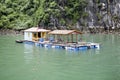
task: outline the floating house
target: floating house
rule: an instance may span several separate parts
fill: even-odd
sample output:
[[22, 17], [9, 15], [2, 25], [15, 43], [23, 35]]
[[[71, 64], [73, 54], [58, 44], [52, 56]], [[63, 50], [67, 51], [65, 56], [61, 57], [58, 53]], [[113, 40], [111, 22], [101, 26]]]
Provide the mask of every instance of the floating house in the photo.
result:
[[37, 27], [33, 27], [31, 28], [30, 28], [24, 31], [24, 40], [33, 41], [37, 41], [41, 38], [46, 38], [48, 33], [49, 31], [50, 33], [50, 30], [42, 29], [41, 29]]
[[24, 40], [20, 41], [22, 40], [19, 40], [15, 41], [20, 43], [22, 42], [30, 44], [33, 44], [41, 47], [54, 48], [60, 49], [73, 50], [84, 50], [98, 48], [99, 50], [100, 46], [99, 43], [85, 42], [78, 41], [80, 40], [78, 39], [82, 36], [79, 36], [83, 33], [82, 32], [75, 30], [54, 30], [52, 31], [44, 29], [41, 29], [37, 27], [32, 27], [34, 28], [30, 28], [24, 31]]

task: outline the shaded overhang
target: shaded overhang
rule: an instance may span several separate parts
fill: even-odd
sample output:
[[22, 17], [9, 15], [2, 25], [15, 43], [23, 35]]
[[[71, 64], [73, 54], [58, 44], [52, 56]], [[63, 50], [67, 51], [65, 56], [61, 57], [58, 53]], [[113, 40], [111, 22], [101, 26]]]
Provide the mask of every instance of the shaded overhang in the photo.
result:
[[62, 35], [75, 34], [82, 34], [82, 32], [75, 30], [55, 30], [50, 32], [47, 34], [58, 35]]

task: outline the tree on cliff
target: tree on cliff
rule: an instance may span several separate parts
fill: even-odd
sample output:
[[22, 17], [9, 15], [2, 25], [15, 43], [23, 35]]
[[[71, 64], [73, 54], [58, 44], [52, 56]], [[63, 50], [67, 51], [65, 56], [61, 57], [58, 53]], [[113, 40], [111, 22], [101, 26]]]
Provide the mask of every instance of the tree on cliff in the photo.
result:
[[[89, 25], [93, 20], [93, 26], [99, 26], [103, 23], [109, 27], [110, 25], [111, 27], [114, 26], [118, 26], [118, 28], [120, 28], [119, 25], [120, 19], [119, 21], [120, 7], [119, 5], [120, 1], [118, 0], [0, 0], [0, 28], [15, 29], [19, 30], [24, 29], [35, 26], [37, 26], [52, 29], [69, 29], [78, 28], [83, 29], [84, 26], [87, 26], [86, 29]], [[78, 25], [77, 26], [77, 27], [74, 26]], [[104, 26], [103, 24], [102, 26]]]
[[84, 8], [85, 8], [87, 4], [86, 0], [1, 0], [0, 3], [0, 28], [18, 29], [23, 29], [34, 26], [39, 26], [49, 28], [60, 28], [60, 26], [73, 25], [81, 18], [84, 13]]

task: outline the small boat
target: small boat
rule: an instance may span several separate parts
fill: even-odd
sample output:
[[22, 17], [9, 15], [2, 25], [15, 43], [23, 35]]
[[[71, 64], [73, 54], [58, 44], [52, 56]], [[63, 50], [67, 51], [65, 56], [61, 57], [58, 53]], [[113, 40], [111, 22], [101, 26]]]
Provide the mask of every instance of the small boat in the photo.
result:
[[23, 43], [25, 41], [21, 40], [16, 40], [16, 43]]

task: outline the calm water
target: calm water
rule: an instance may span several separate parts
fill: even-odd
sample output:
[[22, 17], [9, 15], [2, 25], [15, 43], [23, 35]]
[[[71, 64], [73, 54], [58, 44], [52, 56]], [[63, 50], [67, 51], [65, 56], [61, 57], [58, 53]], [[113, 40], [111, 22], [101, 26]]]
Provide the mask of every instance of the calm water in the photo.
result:
[[12, 36], [14, 35], [6, 36], [0, 36], [0, 80], [120, 80], [120, 36], [118, 35], [103, 35], [96, 34], [98, 35], [83, 35], [83, 40], [88, 41], [98, 42], [102, 45], [100, 50], [94, 49], [89, 50], [85, 51], [80, 51], [74, 52], [76, 51], [70, 51], [53, 49], [41, 48], [37, 46], [25, 44], [21, 44], [15, 43], [16, 38], [17, 39], [21, 39], [23, 37], [21, 36]]

